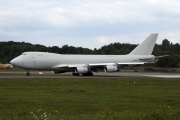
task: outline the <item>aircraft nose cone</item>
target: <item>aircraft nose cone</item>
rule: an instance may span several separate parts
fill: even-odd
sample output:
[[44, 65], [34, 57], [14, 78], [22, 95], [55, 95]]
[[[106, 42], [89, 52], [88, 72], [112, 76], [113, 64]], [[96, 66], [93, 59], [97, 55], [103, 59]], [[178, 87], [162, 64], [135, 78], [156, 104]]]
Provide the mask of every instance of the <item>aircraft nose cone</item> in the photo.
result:
[[20, 57], [17, 57], [10, 61], [10, 63], [14, 66], [21, 67], [22, 65], [22, 61]]

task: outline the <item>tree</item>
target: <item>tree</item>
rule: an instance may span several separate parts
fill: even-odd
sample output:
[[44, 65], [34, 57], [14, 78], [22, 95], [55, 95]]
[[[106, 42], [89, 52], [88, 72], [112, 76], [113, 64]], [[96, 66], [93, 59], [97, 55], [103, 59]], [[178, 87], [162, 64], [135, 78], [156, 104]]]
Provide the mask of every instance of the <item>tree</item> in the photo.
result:
[[162, 42], [162, 46], [170, 46], [170, 41], [169, 41], [166, 39], [165, 38]]
[[[77, 47], [76, 47], [65, 45], [61, 48], [57, 46], [48, 47], [41, 45], [37, 45], [39, 44], [34, 45], [30, 43], [20, 42], [16, 42], [10, 41], [8, 42], [0, 42], [0, 62], [3, 63], [7, 63], [15, 57], [23, 53], [23, 52], [32, 51], [48, 52], [64, 54], [119, 54], [117, 55], [127, 54], [131, 52], [137, 45], [133, 45], [128, 43], [112, 43], [108, 45], [102, 46], [101, 48], [92, 50], [87, 48]], [[169, 57], [159, 58], [161, 59], [157, 62], [156, 66], [163, 67], [176, 67], [180, 66], [180, 47], [179, 43], [173, 44], [170, 45], [170, 42], [166, 39], [165, 38], [162, 42], [162, 45], [160, 45], [156, 44], [153, 51], [153, 55], [157, 56], [164, 55], [170, 55]]]
[[179, 60], [180, 60], [178, 56], [176, 56], [172, 55], [172, 56], [162, 58], [156, 63], [158, 67], [179, 67]]

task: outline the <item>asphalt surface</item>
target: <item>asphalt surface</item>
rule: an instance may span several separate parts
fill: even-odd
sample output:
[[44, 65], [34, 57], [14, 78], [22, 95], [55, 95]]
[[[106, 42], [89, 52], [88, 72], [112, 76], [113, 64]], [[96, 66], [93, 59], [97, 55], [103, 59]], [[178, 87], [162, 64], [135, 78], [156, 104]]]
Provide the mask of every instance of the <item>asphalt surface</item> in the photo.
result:
[[53, 74], [50, 72], [43, 72], [43, 74], [39, 74], [38, 72], [33, 72], [32, 71], [31, 76], [25, 76], [26, 72], [0, 72], [0, 78], [140, 78], [144, 77], [144, 78], [148, 77], [152, 77], [167, 78], [180, 78], [180, 74], [168, 73], [154, 73], [138, 72], [122, 72], [108, 73], [102, 72], [98, 73], [94, 73], [94, 76], [72, 76], [71, 73], [61, 74]]

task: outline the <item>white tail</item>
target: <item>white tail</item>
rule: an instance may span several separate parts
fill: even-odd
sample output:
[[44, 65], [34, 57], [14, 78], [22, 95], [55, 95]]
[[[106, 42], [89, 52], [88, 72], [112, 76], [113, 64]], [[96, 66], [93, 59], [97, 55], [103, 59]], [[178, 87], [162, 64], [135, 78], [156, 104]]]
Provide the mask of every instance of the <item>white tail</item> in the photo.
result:
[[158, 35], [157, 33], [152, 33], [154, 34], [151, 34], [140, 44], [130, 53], [128, 54], [131, 55], [151, 55], [155, 44], [157, 39]]

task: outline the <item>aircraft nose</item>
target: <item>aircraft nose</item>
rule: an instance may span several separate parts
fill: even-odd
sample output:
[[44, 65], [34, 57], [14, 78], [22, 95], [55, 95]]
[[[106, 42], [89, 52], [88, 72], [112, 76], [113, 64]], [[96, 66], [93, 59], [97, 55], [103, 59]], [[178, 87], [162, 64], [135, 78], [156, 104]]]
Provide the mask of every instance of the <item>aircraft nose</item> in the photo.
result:
[[21, 57], [17, 57], [10, 61], [10, 63], [14, 66], [21, 67], [22, 66], [22, 62]]

